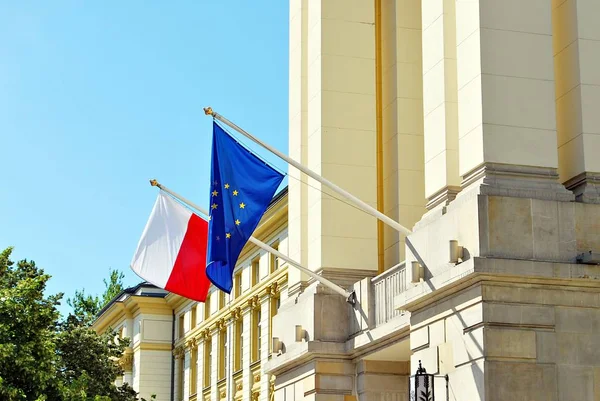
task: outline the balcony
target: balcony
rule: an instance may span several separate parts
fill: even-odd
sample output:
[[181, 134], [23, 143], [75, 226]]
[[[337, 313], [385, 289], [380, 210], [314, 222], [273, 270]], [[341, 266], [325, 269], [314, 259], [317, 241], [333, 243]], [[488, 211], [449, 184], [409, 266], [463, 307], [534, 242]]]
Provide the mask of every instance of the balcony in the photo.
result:
[[403, 262], [372, 278], [366, 278], [354, 284], [353, 288], [356, 294], [358, 303], [357, 307], [351, 310], [350, 323], [350, 337], [359, 335], [367, 330], [372, 330], [387, 323], [403, 314], [403, 312], [394, 308], [394, 301], [397, 296], [406, 290], [406, 276], [405, 263]]
[[373, 297], [374, 297], [374, 323], [375, 327], [385, 323], [397, 316], [399, 316], [402, 312], [394, 308], [394, 300], [396, 296], [403, 292], [406, 288], [406, 278], [405, 261], [378, 275], [371, 280]]

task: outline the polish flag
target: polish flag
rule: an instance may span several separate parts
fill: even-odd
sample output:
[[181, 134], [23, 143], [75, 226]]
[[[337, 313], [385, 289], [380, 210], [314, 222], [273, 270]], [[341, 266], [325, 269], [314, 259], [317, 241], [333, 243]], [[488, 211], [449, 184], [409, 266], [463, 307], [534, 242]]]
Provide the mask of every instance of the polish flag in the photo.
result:
[[160, 191], [152, 212], [144, 230], [131, 263], [132, 270], [143, 279], [161, 288], [193, 300], [205, 302], [210, 284], [205, 272], [208, 228], [208, 222], [198, 216], [162, 191]]

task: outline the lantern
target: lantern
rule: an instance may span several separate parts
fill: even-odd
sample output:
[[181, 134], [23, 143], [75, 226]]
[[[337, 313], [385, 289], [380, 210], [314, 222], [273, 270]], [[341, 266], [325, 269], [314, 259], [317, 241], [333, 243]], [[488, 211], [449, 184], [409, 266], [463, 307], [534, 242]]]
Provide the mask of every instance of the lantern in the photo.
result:
[[434, 375], [427, 373], [425, 368], [422, 367], [420, 359], [419, 362], [419, 366], [415, 375], [411, 376], [409, 380], [409, 401], [435, 401], [434, 388]]

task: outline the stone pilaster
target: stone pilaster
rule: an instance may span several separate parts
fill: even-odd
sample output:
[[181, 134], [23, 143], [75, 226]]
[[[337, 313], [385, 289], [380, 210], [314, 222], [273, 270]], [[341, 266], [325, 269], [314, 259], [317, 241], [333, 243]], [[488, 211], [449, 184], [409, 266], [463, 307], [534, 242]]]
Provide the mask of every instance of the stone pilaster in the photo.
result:
[[242, 401], [250, 401], [251, 399], [250, 389], [252, 385], [252, 380], [250, 367], [251, 363], [252, 349], [252, 309], [252, 305], [247, 305], [242, 309], [243, 329], [243, 364], [242, 362], [243, 374], [242, 382], [243, 388], [243, 392]]
[[220, 396], [217, 384], [218, 380], [218, 371], [219, 353], [222, 352], [219, 348], [219, 331], [216, 329], [208, 334], [212, 337], [211, 342], [212, 353], [211, 358], [211, 388], [210, 392], [211, 396], [211, 400], [216, 401], [220, 401]]
[[460, 188], [458, 145], [458, 106], [456, 38], [456, 8], [455, 1], [422, 2], [423, 50], [423, 96], [425, 175], [425, 194], [428, 200], [427, 207], [430, 211], [440, 205], [445, 206], [455, 198]]
[[574, 196], [558, 182], [558, 159], [556, 133], [551, 15], [551, 1], [518, 2], [514, 1], [501, 2], [458, 0], [456, 4], [456, 23], [459, 141], [459, 173], [463, 178], [461, 188], [477, 188], [482, 194], [554, 200], [572, 200]]
[[600, 147], [600, 121], [596, 111], [600, 93], [600, 28], [590, 16], [600, 13], [600, 6], [597, 2], [584, 0], [552, 1], [552, 17], [554, 68], [558, 140], [559, 168], [560, 179], [566, 187], [574, 192], [577, 201], [588, 203], [600, 203], [600, 160], [597, 156], [597, 151]]
[[183, 395], [181, 399], [185, 401], [189, 400], [190, 393], [191, 365], [190, 367], [191, 357], [191, 349], [186, 346], [183, 358], [184, 359], [183, 370], [182, 375], [183, 373]]

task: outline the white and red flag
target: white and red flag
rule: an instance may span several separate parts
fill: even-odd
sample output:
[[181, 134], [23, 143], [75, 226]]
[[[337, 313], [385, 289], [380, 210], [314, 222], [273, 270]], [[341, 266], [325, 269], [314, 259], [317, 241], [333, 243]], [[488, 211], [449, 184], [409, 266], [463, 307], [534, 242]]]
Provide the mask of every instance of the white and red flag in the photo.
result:
[[132, 270], [143, 279], [159, 287], [187, 298], [202, 302], [206, 300], [210, 283], [206, 275], [206, 261], [208, 222], [191, 211], [162, 191], [160, 191], [152, 212], [144, 230], [131, 263]]

